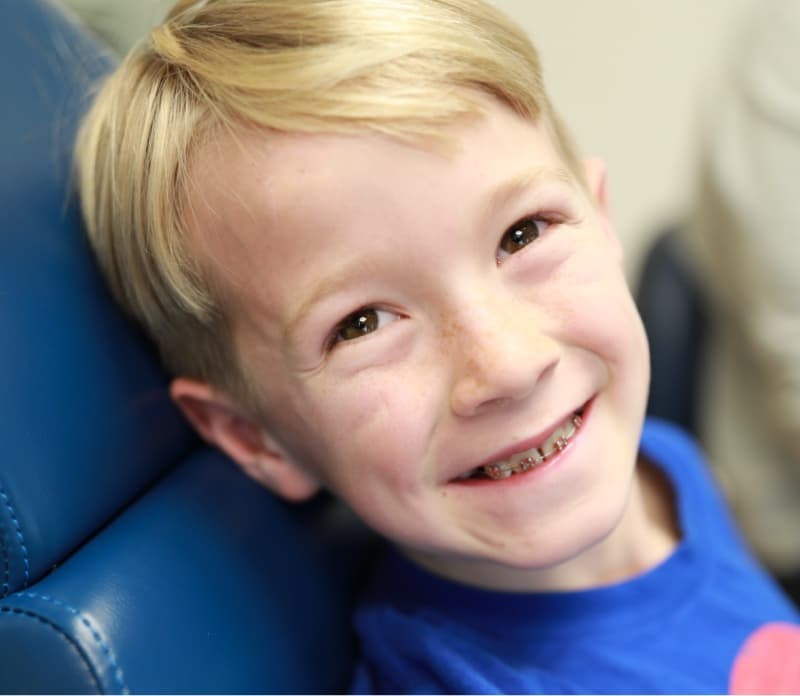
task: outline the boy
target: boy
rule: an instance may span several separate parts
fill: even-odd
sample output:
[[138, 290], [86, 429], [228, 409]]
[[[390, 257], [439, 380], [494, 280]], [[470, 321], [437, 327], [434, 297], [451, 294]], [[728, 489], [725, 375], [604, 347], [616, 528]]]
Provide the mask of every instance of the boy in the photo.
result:
[[481, 0], [214, 0], [178, 3], [166, 22], [111, 76], [82, 127], [77, 153], [84, 212], [93, 246], [117, 298], [152, 334], [175, 377], [170, 393], [197, 430], [271, 490], [291, 500], [305, 500], [324, 485], [394, 545], [356, 617], [363, 653], [354, 688], [365, 691], [721, 691], [748, 687], [774, 674], [758, 659], [766, 640], [773, 656], [798, 637], [793, 611], [742, 550], [690, 444], [665, 425], [648, 425], [639, 448], [648, 378], [647, 342], [623, 278], [620, 250], [608, 222], [603, 168], [598, 162], [581, 163], [544, 92], [536, 53], [520, 30]]

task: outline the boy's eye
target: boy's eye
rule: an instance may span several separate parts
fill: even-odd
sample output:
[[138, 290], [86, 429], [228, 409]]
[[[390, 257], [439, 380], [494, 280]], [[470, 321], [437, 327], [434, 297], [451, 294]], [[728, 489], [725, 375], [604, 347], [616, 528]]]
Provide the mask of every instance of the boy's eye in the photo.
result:
[[349, 315], [336, 326], [330, 340], [330, 348], [338, 342], [353, 340], [375, 331], [391, 321], [396, 316], [391, 312], [370, 307], [365, 307]]
[[548, 223], [544, 220], [533, 218], [526, 218], [517, 222], [506, 230], [501, 239], [497, 254], [498, 261], [502, 260], [506, 257], [516, 252], [536, 240], [543, 232]]

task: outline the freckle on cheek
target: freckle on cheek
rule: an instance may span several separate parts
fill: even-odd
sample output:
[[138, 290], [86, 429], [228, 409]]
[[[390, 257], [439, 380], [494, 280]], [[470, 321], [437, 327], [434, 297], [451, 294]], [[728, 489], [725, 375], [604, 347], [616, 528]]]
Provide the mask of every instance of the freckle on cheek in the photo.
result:
[[457, 322], [447, 317], [442, 323], [441, 328], [441, 334], [443, 339], [447, 340], [451, 339], [454, 334], [457, 327]]
[[[451, 358], [455, 352], [463, 352], [465, 348], [464, 339], [467, 333], [458, 321], [450, 318], [445, 318], [442, 322], [440, 330], [440, 339], [439, 346], [442, 357]], [[470, 371], [477, 367], [476, 361], [471, 351], [467, 351], [469, 355], [467, 369]]]
[[465, 328], [458, 319], [448, 316], [442, 317], [440, 332], [442, 346], [446, 349], [457, 341], [466, 334]]

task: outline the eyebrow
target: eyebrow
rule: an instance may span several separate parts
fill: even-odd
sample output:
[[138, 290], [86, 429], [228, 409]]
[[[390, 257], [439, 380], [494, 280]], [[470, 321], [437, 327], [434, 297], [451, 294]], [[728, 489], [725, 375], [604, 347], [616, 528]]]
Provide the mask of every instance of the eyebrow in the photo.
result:
[[289, 320], [285, 323], [284, 334], [284, 341], [290, 341], [298, 326], [303, 323], [318, 302], [327, 296], [334, 294], [349, 284], [353, 277], [355, 269], [361, 263], [353, 262], [345, 265], [323, 279], [313, 287], [311, 292], [301, 303], [297, 309], [292, 311]]
[[492, 192], [488, 199], [487, 211], [491, 212], [497, 210], [527, 190], [535, 185], [552, 181], [573, 185], [573, 177], [566, 168], [532, 167], [521, 172], [503, 183]]

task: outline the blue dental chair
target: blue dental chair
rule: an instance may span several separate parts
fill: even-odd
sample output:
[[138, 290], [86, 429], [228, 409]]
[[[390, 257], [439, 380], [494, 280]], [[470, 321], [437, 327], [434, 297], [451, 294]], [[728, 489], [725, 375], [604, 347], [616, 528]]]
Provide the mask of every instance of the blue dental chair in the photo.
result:
[[165, 378], [149, 345], [111, 303], [85, 243], [70, 183], [70, 153], [75, 126], [93, 82], [114, 62], [76, 23], [48, 0], [0, 0], [0, 385], [0, 693], [173, 693], [336, 692], [348, 686], [355, 647], [348, 621], [352, 603], [375, 546], [374, 538], [339, 504], [323, 496], [299, 507], [283, 503], [244, 477], [230, 461], [199, 443], [167, 398]]

